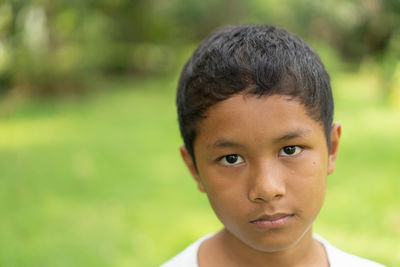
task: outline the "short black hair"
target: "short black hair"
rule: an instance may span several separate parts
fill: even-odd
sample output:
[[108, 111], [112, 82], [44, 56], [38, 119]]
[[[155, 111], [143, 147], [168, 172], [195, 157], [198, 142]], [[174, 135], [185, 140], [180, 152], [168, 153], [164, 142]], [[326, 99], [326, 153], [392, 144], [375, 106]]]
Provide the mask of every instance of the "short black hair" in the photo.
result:
[[196, 136], [199, 121], [205, 118], [207, 109], [216, 103], [239, 93], [247, 93], [262, 96], [277, 94], [287, 95], [297, 99], [306, 107], [309, 116], [324, 127], [328, 146], [330, 150], [330, 134], [333, 118], [333, 110], [334, 106], [329, 75], [316, 52], [305, 42], [295, 35], [282, 28], [270, 25], [239, 25], [219, 28], [210, 34], [197, 48], [182, 70], [178, 85], [177, 98], [177, 107], [180, 130], [186, 149], [195, 161], [193, 146]]

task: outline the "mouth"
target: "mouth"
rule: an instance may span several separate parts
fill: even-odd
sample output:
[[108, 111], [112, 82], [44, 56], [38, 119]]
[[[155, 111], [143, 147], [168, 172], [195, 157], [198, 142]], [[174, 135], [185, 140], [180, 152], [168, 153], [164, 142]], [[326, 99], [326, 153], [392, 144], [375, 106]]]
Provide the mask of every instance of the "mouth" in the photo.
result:
[[277, 213], [276, 214], [266, 215], [264, 215], [254, 220], [253, 220], [249, 222], [258, 228], [262, 229], [277, 228], [282, 227], [291, 221], [295, 214]]

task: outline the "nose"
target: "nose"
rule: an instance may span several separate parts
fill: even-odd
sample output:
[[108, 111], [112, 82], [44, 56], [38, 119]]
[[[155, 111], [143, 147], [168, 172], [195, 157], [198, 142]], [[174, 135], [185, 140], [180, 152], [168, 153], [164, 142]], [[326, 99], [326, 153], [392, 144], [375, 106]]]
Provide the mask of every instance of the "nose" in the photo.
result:
[[285, 176], [284, 178], [282, 173], [277, 166], [268, 166], [268, 164], [260, 164], [260, 166], [255, 169], [251, 175], [249, 185], [248, 197], [250, 201], [258, 203], [259, 202], [268, 202], [282, 198], [285, 195], [286, 191]]

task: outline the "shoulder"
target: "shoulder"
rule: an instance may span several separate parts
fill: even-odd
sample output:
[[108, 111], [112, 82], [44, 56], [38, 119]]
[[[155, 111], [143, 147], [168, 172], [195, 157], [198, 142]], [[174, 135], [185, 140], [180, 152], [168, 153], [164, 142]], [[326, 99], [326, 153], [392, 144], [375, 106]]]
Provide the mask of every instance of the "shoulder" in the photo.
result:
[[336, 248], [320, 236], [314, 234], [314, 238], [324, 245], [328, 258], [331, 267], [338, 267], [342, 266], [351, 267], [385, 267], [384, 265], [374, 262], [370, 260], [353, 255]]
[[191, 244], [181, 252], [165, 263], [160, 266], [161, 267], [198, 267], [198, 263], [197, 258], [199, 248], [203, 241], [207, 239], [213, 235], [209, 234], [202, 237], [193, 243]]

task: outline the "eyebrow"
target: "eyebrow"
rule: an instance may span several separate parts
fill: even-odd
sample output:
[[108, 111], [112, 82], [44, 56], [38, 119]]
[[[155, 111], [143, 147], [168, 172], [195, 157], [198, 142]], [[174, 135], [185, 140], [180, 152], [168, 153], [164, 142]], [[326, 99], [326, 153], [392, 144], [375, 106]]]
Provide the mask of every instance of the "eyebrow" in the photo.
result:
[[[279, 143], [291, 140], [297, 138], [309, 135], [312, 131], [309, 129], [298, 129], [293, 131], [286, 133], [283, 135], [273, 139], [272, 143]], [[214, 148], [242, 148], [246, 146], [244, 145], [236, 142], [223, 139], [221, 139], [207, 145], [207, 147]]]
[[217, 148], [243, 148], [244, 146], [243, 144], [237, 143], [235, 142], [222, 139], [220, 140], [218, 140], [213, 143], [209, 144], [208, 147]]
[[305, 129], [301, 128], [303, 129], [298, 129], [294, 131], [290, 132], [287, 133], [281, 136], [274, 139], [273, 138], [273, 143], [278, 143], [288, 141], [292, 139], [301, 137], [309, 135], [312, 131], [309, 129]]

